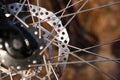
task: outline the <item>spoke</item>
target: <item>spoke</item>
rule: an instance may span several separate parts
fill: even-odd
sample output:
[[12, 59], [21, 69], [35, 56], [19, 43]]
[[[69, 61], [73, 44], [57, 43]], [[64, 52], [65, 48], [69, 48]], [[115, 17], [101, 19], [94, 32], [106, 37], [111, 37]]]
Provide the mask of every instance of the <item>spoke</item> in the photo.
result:
[[11, 74], [11, 69], [9, 69], [10, 71], [10, 75], [9, 73], [10, 79], [11, 80], [13, 80], [12, 73]]
[[[70, 62], [61, 62], [51, 63], [51, 65], [57, 65], [60, 64], [58, 65], [68, 64], [66, 65], [71, 64], [84, 64], [85, 62], [81, 61], [72, 61]], [[109, 59], [96, 60], [87, 60], [85, 61], [89, 63], [96, 63], [100, 62], [98, 63], [103, 62], [112, 62], [113, 60], [120, 61], [120, 58], [116, 58], [118, 59], [107, 60]], [[37, 64], [33, 65], [30, 65], [34, 67], [37, 66], [44, 66], [46, 65], [44, 64]], [[49, 65], [49, 63], [45, 64], [48, 65]]]
[[[74, 46], [68, 45], [70, 47], [77, 49], [77, 50], [72, 53], [84, 51], [85, 52], [93, 55], [98, 56], [105, 59], [110, 59], [111, 60], [113, 59], [106, 57], [108, 56], [105, 56], [98, 54], [95, 53], [87, 50], [85, 49], [78, 48]], [[113, 62], [120, 63], [119, 61], [115, 61]]]
[[104, 74], [110, 78], [110, 79], [117, 80], [115, 77], [108, 73], [95, 66], [91, 64], [85, 60], [74, 54], [70, 54], [73, 56], [82, 61], [90, 66], [94, 69]]
[[84, 49], [86, 50], [98, 47], [110, 44], [117, 42], [119, 42], [120, 40], [120, 39], [118, 39], [108, 42], [104, 42], [104, 43], [93, 46], [85, 48]]
[[10, 80], [13, 80], [12, 75], [10, 72]]
[[0, 65], [0, 69], [2, 73], [0, 74], [4, 74], [4, 72], [8, 73], [6, 74], [5, 75], [0, 77], [0, 79], [3, 79], [9, 76], [9, 72], [10, 74], [9, 70], [6, 69], [1, 66]]
[[[40, 31], [42, 30], [41, 27], [39, 27], [39, 38], [41, 39], [42, 32]], [[38, 26], [41, 26], [40, 23], [41, 21], [38, 17]], [[37, 0], [37, 6], [41, 6], [39, 4], [39, 0]], [[38, 10], [39, 12], [39, 9]]]
[[[114, 5], [120, 4], [120, 0], [119, 2], [115, 2], [110, 4], [107, 4], [93, 8], [88, 9], [77, 12], [76, 11], [77, 14], [80, 13], [88, 11], [97, 9], [106, 7]], [[41, 53], [42, 54], [53, 41], [55, 38], [53, 38], [53, 39], [46, 47]], [[89, 47], [88, 49], [94, 48], [95, 47], [100, 46], [102, 45], [97, 45], [95, 46], [90, 47], [92, 48]], [[76, 13], [71, 14], [74, 15]], [[62, 16], [62, 17], [66, 17], [64, 16], [66, 15]], [[59, 18], [61, 18], [60, 16]], [[104, 45], [106, 45], [105, 43]], [[68, 13], [68, 15], [69, 15], [69, 14]], [[71, 15], [70, 14], [70, 16], [71, 16]], [[116, 41], [115, 40], [115, 42], [116, 42]]]
[[[103, 8], [115, 5], [119, 5], [120, 3], [120, 1], [116, 2], [115, 2], [108, 4], [106, 4], [92, 8], [87, 9], [79, 11], [80, 12], [76, 12], [64, 15], [62, 17], [60, 16], [58, 17], [59, 19], [67, 17], [72, 16], [75, 14], [78, 14], [90, 11]], [[84, 1], [82, 0], [80, 1], [75, 3], [71, 5], [67, 8], [65, 9], [67, 9], [75, 5], [76, 4], [81, 3], [79, 2]], [[61, 10], [55, 13], [56, 14], [57, 14], [63, 11], [64, 9]], [[47, 20], [41, 20], [41, 22], [45, 22]], [[49, 20], [53, 20], [51, 19], [46, 19]], [[51, 15], [50, 17], [52, 17]]]
[[89, 0], [86, 0], [84, 4], [77, 10], [67, 22], [64, 27], [68, 27], [66, 26], [74, 19], [78, 12], [80, 12], [84, 6], [88, 3]]
[[25, 80], [25, 74], [24, 73], [26, 72], [22, 71], [21, 70], [21, 74], [19, 75], [21, 75], [21, 79], [24, 80]]
[[[112, 3], [99, 6], [92, 8], [86, 9], [78, 12], [72, 13], [62, 16], [62, 18], [70, 16], [73, 16], [74, 14], [78, 14], [86, 12], [93, 10], [94, 10], [107, 7], [114, 5], [119, 5], [120, 3], [120, 1]], [[60, 16], [59, 18], [61, 18]]]
[[80, 0], [74, 3], [69, 6], [65, 7], [67, 8], [62, 9], [54, 14], [56, 14], [56, 15], [65, 10], [73, 6], [78, 4], [79, 3], [83, 1], [84, 0]]
[[[24, 0], [22, 4], [21, 5], [21, 6], [18, 10], [14, 16], [17, 16], [20, 12], [24, 5], [26, 1], [27, 0]], [[13, 21], [14, 23], [15, 19], [14, 17], [12, 21]], [[21, 4], [21, 1], [20, 2]]]
[[28, 5], [31, 16], [33, 24], [35, 24], [35, 21], [30, 8], [30, 4], [29, 0], [27, 0]]
[[31, 71], [31, 69], [30, 69], [26, 71], [25, 74], [25, 75], [29, 75]]
[[[56, 15], [60, 13], [61, 12], [63, 12], [69, 8], [73, 6], [78, 4], [79, 3], [83, 1], [84, 0], [80, 0], [75, 3], [69, 6], [70, 5], [67, 6], [63, 9], [53, 14], [55, 14]], [[49, 20], [53, 20], [51, 19], [45, 19], [40, 21], [41, 22], [45, 22]], [[63, 17], [61, 16], [59, 17], [62, 17], [58, 19], [60, 19]], [[71, 2], [70, 0], [68, 3]], [[53, 16], [48, 16], [51, 17]]]
[[[41, 56], [43, 53], [49, 46], [55, 39], [58, 34], [54, 36], [54, 37], [47, 45], [40, 53]], [[60, 31], [64, 30], [65, 26], [66, 28], [67, 26], [77, 14], [78, 13], [75, 13], [66, 24], [62, 30]], [[87, 1], [81, 6], [77, 12], [78, 12], [87, 4], [89, 0], [85, 0]], [[53, 31], [53, 30], [52, 29], [52, 31]]]
[[43, 59], [45, 66], [47, 74], [49, 80], [51, 80], [49, 73], [49, 71], [46, 60], [45, 56], [43, 54]]
[[[93, 68], [94, 69], [104, 74], [110, 78], [114, 80], [117, 80], [114, 76], [102, 70], [98, 67], [97, 67], [90, 63], [106, 62], [110, 61], [120, 63], [120, 58], [114, 59], [106, 57], [108, 56], [101, 55], [87, 50], [97, 47], [102, 46], [109, 44], [113, 44], [112, 43], [120, 41], [120, 39], [117, 40], [116, 40], [109, 42], [96, 45], [82, 49], [71, 45], [66, 45], [69, 47], [71, 47], [77, 50], [74, 50], [76, 51], [70, 52], [68, 54], [64, 54], [66, 55], [70, 54], [71, 55], [76, 58], [80, 60], [79, 61], [67, 62], [60, 62], [50, 63], [46, 58], [44, 54], [43, 56], [43, 60], [44, 64], [36, 64], [31, 66], [41, 66], [39, 67], [43, 66], [45, 67], [48, 79], [51, 80], [50, 75], [49, 76], [50, 72], [51, 70], [54, 75], [56, 79], [57, 80], [59, 80], [57, 74], [54, 69], [53, 65], [64, 64], [87, 64]], [[115, 2], [110, 4], [106, 4], [101, 6], [96, 7], [83, 10], [82, 10], [84, 6], [88, 3], [89, 0], [86, 0], [83, 4], [76, 12], [68, 14], [65, 14], [65, 11], [69, 8], [79, 3], [84, 0], [80, 0], [70, 5], [70, 4], [72, 0], [69, 0], [69, 1], [64, 9], [61, 10], [55, 13], [56, 14], [60, 13], [61, 11], [62, 13], [59, 17], [59, 19], [70, 16], [72, 16], [67, 22], [64, 26], [65, 29], [75, 17], [76, 15], [84, 12], [88, 12], [89, 11], [98, 9], [114, 5], [120, 4], [120, 0], [119, 2]], [[18, 10], [16, 14], [14, 15], [13, 22], [15, 21], [15, 18], [19, 20], [22, 24], [28, 28], [29, 26], [28, 24], [23, 21], [18, 16], [18, 15], [20, 12], [26, 1], [27, 1], [27, 2], [30, 12], [32, 20], [32, 23], [35, 24], [36, 24], [35, 20], [32, 14], [30, 7], [30, 1], [28, 0], [24, 0], [22, 3], [22, 0], [20, 0], [21, 4], [22, 4], [20, 8]], [[91, 54], [95, 56], [98, 56], [104, 58], [101, 60], [90, 60], [86, 61], [86, 60], [80, 57], [73, 53], [79, 52], [83, 51], [89, 54]], [[49, 42], [45, 47], [40, 53], [40, 55], [42, 55], [48, 47], [52, 44], [56, 45], [57, 46], [59, 45], [55, 43], [56, 41], [55, 42], [56, 36], [59, 34], [55, 35], [52, 39], [53, 40], [49, 40]], [[13, 80], [14, 74], [13, 76], [11, 69], [10, 72], [3, 76], [0, 76], [1, 78], [2, 79], [8, 76], [8, 75], [10, 76], [10, 80]], [[33, 76], [37, 76], [35, 77], [41, 80], [42, 78], [35, 74], [39, 74], [36, 72]], [[41, 34], [41, 30], [42, 28], [40, 27], [39, 30], [39, 37], [40, 39], [42, 35]], [[42, 26], [40, 24], [40, 23], [46, 20], [42, 20], [38, 19], [38, 21], [39, 25], [38, 26]], [[60, 56], [53, 56], [52, 59], [60, 57], [63, 57], [64, 55]], [[25, 80], [28, 78], [24, 78], [24, 73], [22, 74], [21, 72], [22, 78], [24, 80]], [[37, 0], [37, 6], [39, 6], [39, 0]], [[27, 75], [31, 72], [28, 70], [26, 74]], [[53, 29], [51, 33], [52, 34], [55, 29]], [[32, 79], [32, 74], [31, 77], [29, 79], [30, 80]], [[0, 64], [0, 70], [1, 68], [1, 62]], [[1, 71], [3, 72], [2, 69]], [[1, 72], [0, 75], [2, 74]], [[48, 20], [50, 20], [49, 18]], [[59, 43], [58, 41], [57, 43]]]
[[49, 65], [52, 70], [54, 75], [56, 79], [57, 80], [59, 80], [55, 71], [53, 67], [49, 61]]
[[[101, 57], [102, 58], [109, 60], [111, 60], [117, 63], [120, 63], [120, 61], [117, 61], [113, 59], [106, 56], [101, 55], [87, 50], [88, 49], [83, 49], [70, 45], [67, 46], [72, 48], [77, 49], [77, 50], [64, 55], [65, 56], [66, 55], [70, 55], [68, 54], [79, 52], [83, 51], [89, 54], [90, 54]], [[53, 56], [55, 57], [51, 57], [54, 58], [63, 57], [61, 56]], [[58, 47], [58, 44], [54, 43], [51, 44], [53, 44]], [[48, 41], [49, 41], [51, 40], [45, 39]], [[54, 42], [56, 42], [55, 40]]]
[[[36, 68], [36, 71], [34, 71], [35, 72], [27, 77], [24, 78], [30, 80], [28, 79], [32, 79], [32, 77], [37, 76], [38, 76], [38, 74], [40, 73], [36, 72], [37, 70]], [[40, 80], [41, 80], [41, 79], [40, 78]]]
[[68, 1], [70, 2], [68, 2], [66, 7], [64, 9], [61, 15], [61, 18], [63, 16], [66, 10], [71, 2], [71, 0]]
[[[63, 16], [67, 8], [71, 2], [71, 0], [68, 1], [70, 2], [68, 2], [66, 7], [64, 9], [61, 15], [61, 18]], [[53, 33], [55, 29], [54, 28], [51, 32], [51, 35]], [[57, 26], [58, 24], [60, 22], [57, 22]]]
[[36, 79], [37, 78], [40, 80], [42, 80], [40, 76], [36, 75]]
[[45, 51], [51, 44], [54, 40], [56, 38], [54, 37], [46, 46], [40, 53], [39, 55], [42, 55]]
[[[71, 0], [69, 0], [69, 1], [63, 11], [61, 15], [61, 17], [63, 16], [67, 8], [71, 2]], [[49, 33], [53, 34], [53, 33], [55, 29], [54, 29]], [[58, 26], [59, 22], [59, 20], [57, 23]], [[60, 19], [61, 19], [62, 18], [60, 18]]]
[[17, 16], [14, 17], [19, 20], [22, 24], [28, 28], [29, 28], [29, 25], [28, 25]]
[[1, 77], [0, 79], [3, 79], [9, 76], [9, 74], [5, 74], [7, 75]]

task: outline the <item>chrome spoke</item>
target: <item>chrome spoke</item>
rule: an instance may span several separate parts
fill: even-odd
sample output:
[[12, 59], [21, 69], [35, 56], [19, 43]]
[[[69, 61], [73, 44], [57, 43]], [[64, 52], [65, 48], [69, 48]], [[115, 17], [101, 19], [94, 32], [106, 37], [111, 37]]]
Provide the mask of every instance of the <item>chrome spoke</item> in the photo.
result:
[[47, 66], [47, 62], [45, 56], [43, 54], [43, 58], [46, 70], [47, 74], [49, 80], [51, 80], [49, 73], [48, 65], [49, 66], [48, 64]]
[[33, 23], [34, 25], [35, 23], [35, 21], [30, 8], [30, 4], [29, 0], [27, 0], [28, 5], [31, 16]]
[[114, 76], [104, 71], [97, 67], [93, 65], [88, 62], [85, 62], [87, 61], [74, 54], [71, 54], [71, 55], [84, 62], [90, 66], [94, 69], [104, 74], [110, 78], [114, 80], [117, 80]]
[[[73, 51], [65, 55], [68, 55], [72, 53], [81, 52], [81, 51], [85, 52], [89, 54], [91, 54], [95, 56], [100, 57], [107, 60], [111, 60], [117, 63], [120, 63], [120, 62], [106, 56], [102, 55], [89, 51], [87, 50], [91, 48], [85, 48], [83, 49], [70, 45], [67, 46], [75, 49], [77, 50], [75, 51]], [[61, 56], [53, 56], [55, 57], [51, 57], [54, 58], [63, 57]], [[51, 44], [53, 44], [58, 47], [58, 45], [54, 43]], [[51, 40], [46, 39], [46, 40], [50, 41]], [[55, 42], [55, 41], [54, 40], [54, 42]]]
[[64, 15], [64, 16], [58, 18], [64, 18], [69, 16], [73, 16], [74, 14], [78, 14], [86, 12], [93, 10], [101, 9], [102, 8], [109, 7], [115, 5], [120, 5], [120, 1], [116, 2], [115, 2], [103, 5], [92, 8], [87, 9], [79, 11], [80, 12], [76, 12]]
[[[19, 3], [9, 4], [11, 5], [8, 4], [6, 8], [7, 8], [14, 11], [12, 12], [7, 11], [10, 15], [10, 17], [8, 17], [15, 26], [18, 27], [17, 25], [20, 25], [18, 29], [22, 26], [26, 31], [26, 32], [22, 31], [22, 27], [20, 30], [22, 35], [26, 40], [22, 40], [25, 41], [25, 46], [27, 43], [27, 48], [25, 48], [24, 52], [26, 51], [27, 53], [27, 49], [31, 49], [28, 52], [29, 55], [32, 51], [31, 55], [24, 58], [11, 57], [12, 55], [10, 54], [12, 51], [11, 52], [7, 51], [6, 45], [7, 43], [3, 44], [5, 49], [1, 48], [1, 42], [0, 49], [1, 52], [0, 57], [0, 80], [3, 80], [7, 78], [11, 80], [14, 80], [14, 77], [19, 76], [21, 78], [17, 80], [33, 80], [34, 78], [38, 80], [47, 80], [45, 79], [52, 80], [53, 75], [55, 80], [59, 80], [59, 76], [62, 71], [64, 70], [66, 65], [70, 65], [70, 67], [76, 65], [76, 64], [80, 65], [85, 64], [90, 67], [104, 75], [113, 80], [117, 80], [116, 76], [112, 75], [115, 73], [112, 73], [104, 69], [98, 65], [95, 64], [99, 63], [108, 63], [106, 62], [113, 63], [119, 65], [120, 61], [120, 58], [116, 57], [117, 58], [104, 55], [102, 52], [98, 54], [98, 53], [92, 51], [89, 49], [92, 49], [106, 45], [110, 45], [116, 42], [120, 42], [120, 38], [112, 41], [101, 43], [91, 46], [83, 48], [77, 47], [69, 44], [69, 36], [71, 36], [67, 30], [67, 26], [73, 22], [76, 18], [78, 14], [90, 11], [108, 7], [116, 5], [120, 5], [120, 1], [114, 1], [108, 4], [99, 5], [95, 7], [84, 9], [83, 8], [87, 6], [88, 3], [89, 5], [90, 0], [78, 0], [74, 1], [70, 0], [65, 1], [65, 3], [63, 3], [62, 7], [65, 6], [62, 9], [54, 13], [44, 8], [40, 5], [42, 1], [38, 0], [35, 1], [35, 4], [29, 0], [19, 0]], [[84, 52], [85, 54], [89, 54], [89, 56], [94, 57], [98, 58], [96, 59], [92, 59], [86, 58], [87, 56], [78, 56], [80, 52]], [[38, 48], [33, 49], [33, 53], [31, 47], [37, 47], [31, 44], [34, 43], [36, 40], [36, 46], [38, 43]], [[75, 8], [78, 9], [75, 11], [73, 10], [72, 13], [69, 13], [69, 9], [73, 9]], [[28, 38], [34, 38], [35, 40], [27, 39], [29, 35], [33, 36]], [[62, 21], [65, 17], [65, 22], [63, 26]], [[29, 9], [23, 10], [24, 7]], [[27, 31], [31, 34], [27, 35]], [[60, 70], [57, 71], [56, 68], [57, 70], [60, 66]], [[81, 6], [76, 8], [77, 4], [78, 6], [81, 5]], [[70, 50], [71, 48], [75, 50], [71, 51]], [[12, 47], [9, 45], [7, 45], [7, 47]], [[5, 59], [7, 63], [4, 62], [4, 58]], [[56, 16], [60, 14], [62, 14], [60, 16]], [[11, 60], [11, 63], [9, 63], [9, 60]], [[25, 61], [27, 63], [25, 63], [21, 61]], [[2, 49], [3, 51], [4, 54], [2, 54]], [[24, 14], [26, 15], [20, 15], [22, 14], [20, 13]], [[29, 17], [30, 19], [30, 24], [29, 21]], [[4, 57], [7, 55], [7, 58]], [[19, 64], [19, 63], [23, 63], [24, 64]], [[60, 0], [62, 1], [64, 2], [64, 0]], [[15, 53], [17, 54], [17, 50]], [[7, 12], [4, 13], [7, 14]], [[31, 40], [31, 42], [28, 41]], [[73, 58], [72, 60], [70, 59]]]
[[84, 0], [80, 0], [70, 5], [65, 7], [66, 8], [59, 10], [61, 11], [55, 12], [56, 15], [61, 12], [62, 12], [67, 9], [69, 9], [69, 8], [74, 6], [78, 4]]
[[[71, 62], [67, 61], [69, 62], [63, 62], [51, 63], [51, 65], [54, 65], [52, 66], [59, 64], [60, 65], [65, 64], [69, 65], [70, 64], [74, 65], [75, 64], [84, 64], [86, 62], [80, 61], [69, 61]], [[120, 61], [120, 58], [116, 58], [118, 59], [113, 59], [109, 60], [111, 59], [107, 60], [109, 59], [96, 60], [87, 60], [85, 61], [92, 64], [93, 63], [108, 62], [112, 62], [113, 60]], [[30, 65], [34, 67], [39, 66], [44, 66], [46, 65], [44, 64], [38, 64], [34, 65]], [[49, 63], [46, 64], [47, 65], [49, 65]]]
[[48, 63], [50, 67], [51, 68], [54, 75], [56, 79], [57, 80], [59, 80], [59, 78], [58, 78], [56, 73], [53, 67], [50, 62]]
[[26, 1], [26, 0], [23, 1], [23, 3], [22, 2], [22, 0], [19, 2], [23, 4], [22, 5], [20, 7], [17, 12], [14, 16], [15, 16], [12, 21], [14, 22], [16, 17], [18, 17], [18, 15], [23, 7]]
[[89, 0], [86, 0], [82, 6], [77, 10], [67, 22], [64, 26], [65, 27], [67, 27], [70, 22], [74, 19], [78, 12], [80, 12], [84, 6], [88, 3]]

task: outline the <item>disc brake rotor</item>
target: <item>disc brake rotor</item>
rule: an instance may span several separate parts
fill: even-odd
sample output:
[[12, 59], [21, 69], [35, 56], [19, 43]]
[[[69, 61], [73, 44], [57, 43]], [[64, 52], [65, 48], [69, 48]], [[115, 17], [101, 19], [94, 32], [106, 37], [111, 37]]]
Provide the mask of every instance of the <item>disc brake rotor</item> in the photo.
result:
[[[9, 14], [11, 18], [11, 16], [14, 16], [18, 19], [12, 18], [13, 23], [18, 27], [23, 30], [24, 29], [25, 29], [23, 33], [25, 36], [28, 32], [38, 43], [39, 48], [33, 52], [32, 53], [32, 54], [24, 58], [24, 59], [19, 56], [14, 56], [14, 57], [10, 55], [9, 50], [10, 44], [9, 46], [7, 43], [4, 45], [8, 47], [6, 49], [6, 50], [3, 49], [1, 47], [1, 62], [3, 65], [1, 69], [3, 72], [7, 73], [9, 72], [8, 68], [11, 68], [16, 71], [20, 73], [18, 74], [22, 74], [19, 72], [23, 71], [27, 71], [32, 68], [30, 67], [33, 65], [41, 64], [45, 64], [43, 59], [43, 55], [45, 55], [45, 51], [47, 48], [48, 52], [48, 57], [46, 57], [46, 61], [52, 64], [53, 52], [53, 47], [52, 43], [54, 42], [56, 43], [58, 48], [57, 57], [57, 61], [56, 63], [62, 62], [66, 62], [68, 60], [68, 56], [69, 50], [67, 46], [69, 42], [69, 37], [67, 31], [62, 24], [62, 23], [58, 17], [53, 13], [52, 12], [47, 10], [44, 8], [30, 4], [28, 5], [29, 4], [14, 3], [6, 5], [6, 8], [9, 13], [6, 13], [6, 15]], [[12, 42], [17, 44], [12, 45], [17, 47], [14, 48], [18, 48], [20, 47], [19, 43], [20, 45], [19, 41], [16, 40]], [[25, 39], [26, 44], [28, 44], [28, 45], [33, 42], [31, 42], [27, 41], [27, 39]], [[46, 26], [42, 25], [42, 22], [44, 22], [50, 26]], [[59, 65], [60, 66], [64, 67], [65, 65], [56, 64], [56, 69]], [[39, 68], [40, 71], [38, 72], [40, 73], [42, 66], [39, 65], [37, 68]], [[29, 74], [25, 74], [25, 76], [29, 76], [32, 74], [34, 74], [34, 72]], [[16, 15], [23, 14], [21, 13], [26, 14], [19, 17]], [[32, 18], [32, 22], [26, 22], [31, 18]], [[55, 31], [55, 35], [54, 35], [52, 31]], [[14, 53], [14, 55], [18, 54], [19, 53]], [[51, 31], [48, 29], [52, 29]], [[50, 73], [52, 74], [52, 70]], [[33, 20], [38, 19], [35, 21]], [[6, 51], [7, 49], [8, 49], [8, 51]], [[45, 76], [43, 77], [44, 79], [45, 77]]]

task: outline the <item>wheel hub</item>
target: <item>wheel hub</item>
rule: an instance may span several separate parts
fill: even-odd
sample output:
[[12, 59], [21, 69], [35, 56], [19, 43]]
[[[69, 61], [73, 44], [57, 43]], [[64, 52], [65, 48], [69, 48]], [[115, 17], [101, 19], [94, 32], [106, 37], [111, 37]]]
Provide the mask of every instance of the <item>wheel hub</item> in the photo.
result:
[[[2, 43], [4, 46], [5, 47], [1, 48], [7, 52], [3, 54], [1, 54], [2, 60], [3, 62], [1, 63], [7, 67], [11, 67], [11, 66], [15, 68], [16, 69], [29, 69], [30, 65], [35, 64], [42, 64], [41, 54], [40, 56], [39, 54], [41, 50], [38, 48], [42, 46], [43, 48], [45, 44], [42, 39], [42, 37], [39, 41], [38, 43], [33, 35], [32, 37], [33, 34], [32, 34], [22, 27], [18, 30], [20, 30], [20, 33], [14, 34], [11, 32], [9, 32], [9, 34], [5, 36], [1, 37], [3, 41]], [[7, 41], [5, 37], [9, 38], [7, 39]]]
[[[7, 4], [7, 9], [10, 15], [12, 16], [16, 14], [19, 8], [19, 13], [29, 13], [32, 15], [24, 15], [26, 16], [19, 18], [22, 20], [20, 21], [18, 20], [13, 20], [15, 21], [11, 23], [18, 29], [12, 30], [10, 30], [10, 33], [7, 33], [8, 34], [10, 34], [9, 36], [7, 35], [8, 39], [7, 39], [3, 37], [3, 40], [2, 45], [4, 45], [4, 47], [0, 49], [3, 53], [2, 55], [1, 53], [1, 58], [2, 64], [8, 68], [12, 67], [13, 68], [19, 71], [25, 71], [29, 69], [31, 69], [31, 65], [40, 64], [45, 64], [45, 60], [48, 63], [52, 62], [53, 52], [52, 48], [52, 44], [49, 44], [49, 41], [47, 40], [46, 39], [51, 36], [53, 37], [56, 42], [58, 46], [58, 52], [57, 56], [59, 56], [56, 63], [59, 62], [63, 62], [67, 61], [68, 57], [69, 50], [67, 46], [67, 45], [69, 42], [69, 38], [66, 30], [63, 26], [59, 18], [56, 17], [56, 15], [49, 11], [48, 11], [44, 8], [33, 5], [24, 4], [22, 8], [22, 4], [18, 3]], [[37, 23], [29, 23], [29, 24], [26, 22], [28, 18], [32, 17], [31, 16], [36, 18], [49, 24], [50, 25], [46, 27], [49, 29], [50, 28], [54, 29], [57, 35], [55, 36], [53, 36], [53, 34], [43, 26], [42, 27], [41, 23], [35, 22]], [[44, 50], [47, 45], [48, 53], [46, 59], [44, 59], [43, 54], [45, 57]], [[52, 73], [51, 70], [49, 74], [48, 72], [44, 77], [46, 77], [46, 75], [50, 75]], [[25, 23], [26, 23], [30, 26], [25, 26], [24, 24]], [[42, 69], [42, 66], [38, 66], [38, 68]], [[56, 68], [58, 66], [60, 66], [56, 64]], [[24, 23], [21, 23], [21, 21], [23, 21]], [[64, 66], [66, 65], [61, 65]], [[3, 33], [2, 31], [1, 33]], [[5, 33], [6, 34], [6, 31]], [[40, 33], [41, 32], [43, 33]], [[34, 72], [33, 73], [34, 75]]]

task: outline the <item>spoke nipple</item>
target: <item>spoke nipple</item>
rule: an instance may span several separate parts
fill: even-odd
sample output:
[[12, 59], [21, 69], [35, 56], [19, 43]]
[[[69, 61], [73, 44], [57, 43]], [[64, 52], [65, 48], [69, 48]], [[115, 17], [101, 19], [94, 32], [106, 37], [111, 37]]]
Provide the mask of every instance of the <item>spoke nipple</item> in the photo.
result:
[[10, 17], [12, 15], [10, 14], [5, 14], [6, 17]]
[[35, 31], [34, 34], [37, 35], [38, 33], [39, 32]]
[[31, 65], [28, 65], [28, 67], [31, 67]]
[[17, 66], [18, 71], [20, 69], [22, 68], [19, 66]]
[[39, 49], [41, 50], [45, 47], [42, 46], [41, 45]]
[[35, 60], [34, 59], [32, 63], [35, 64], [38, 62]]

